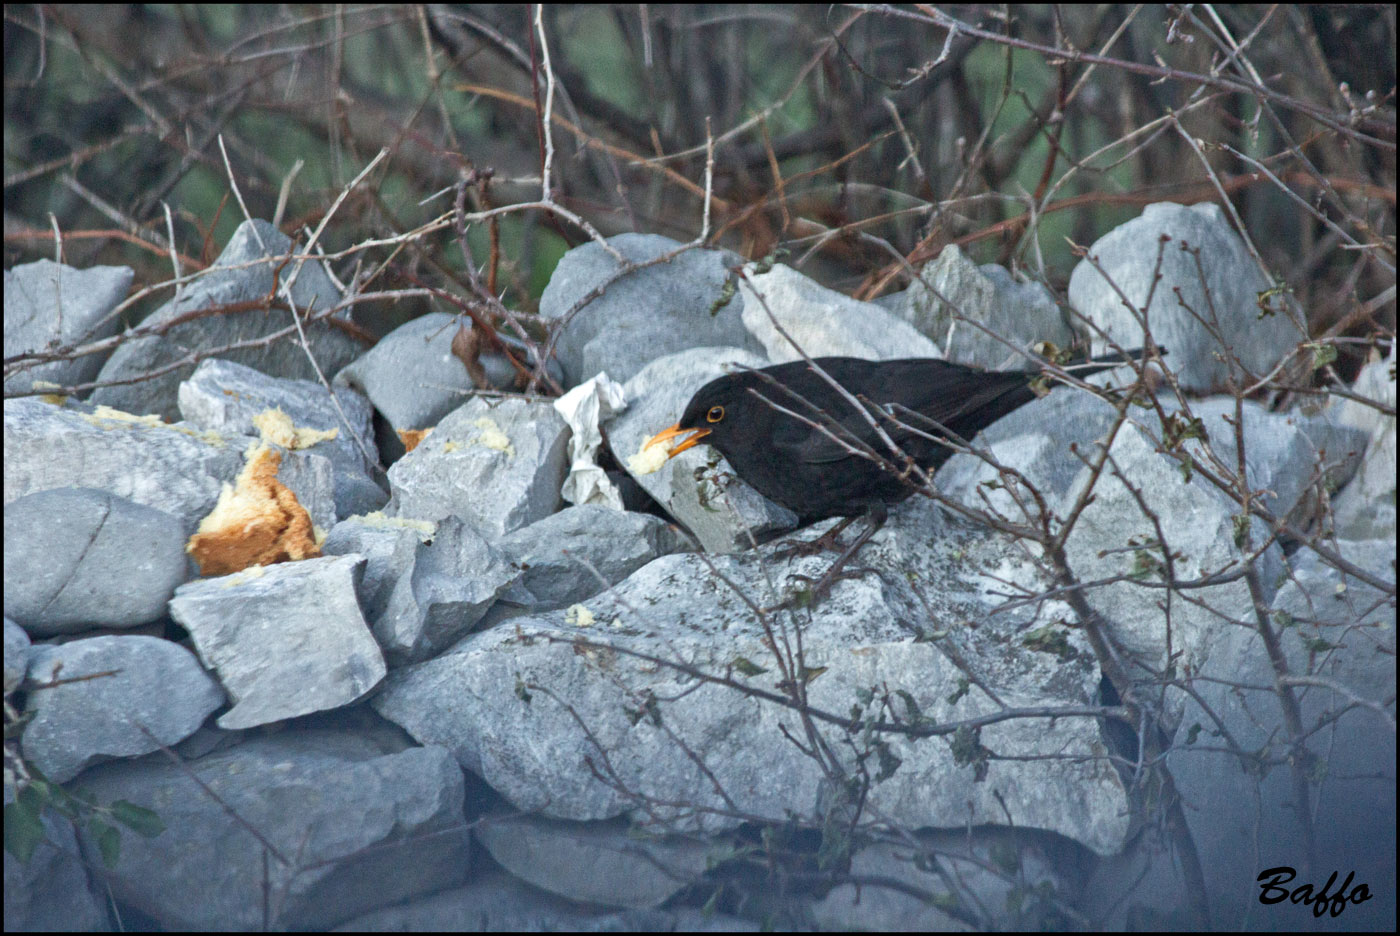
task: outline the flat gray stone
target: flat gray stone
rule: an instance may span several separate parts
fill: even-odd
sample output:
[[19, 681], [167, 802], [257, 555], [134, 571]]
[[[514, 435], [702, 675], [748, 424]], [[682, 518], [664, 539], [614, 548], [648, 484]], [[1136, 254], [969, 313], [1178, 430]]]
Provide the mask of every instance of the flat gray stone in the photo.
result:
[[322, 547], [326, 555], [362, 552], [374, 568], [360, 588], [372, 630], [388, 659], [396, 665], [425, 659], [449, 646], [481, 620], [496, 601], [521, 578], [521, 573], [497, 550], [458, 517], [448, 517], [427, 526], [430, 531], [393, 526], [393, 520], [354, 518], [337, 525]]
[[186, 540], [180, 519], [168, 513], [92, 488], [60, 488], [31, 494], [12, 502], [4, 511], [6, 612], [37, 636], [79, 632], [96, 627], [130, 627], [161, 619], [174, 589], [194, 572], [184, 550]]
[[620, 581], [657, 557], [688, 548], [688, 542], [673, 528], [659, 517], [614, 509], [599, 505], [581, 505], [569, 507], [506, 536], [498, 544], [507, 557], [523, 570], [524, 603], [539, 610], [558, 608], [582, 601]]
[[[1350, 539], [1395, 539], [1397, 476], [1396, 418], [1357, 401], [1345, 400], [1333, 408], [1341, 424], [1368, 433], [1365, 451], [1355, 477], [1333, 500], [1338, 535]], [[1396, 404], [1396, 350], [1393, 341], [1389, 358], [1368, 363], [1351, 389], [1362, 397], [1393, 409]]]
[[[1146, 316], [1156, 342], [1171, 352], [1166, 362], [1187, 392], [1226, 392], [1228, 378], [1243, 382], [1239, 367], [1227, 360], [1232, 354], [1257, 378], [1266, 374], [1307, 335], [1296, 307], [1261, 317], [1258, 297], [1270, 285], [1217, 205], [1206, 202], [1186, 207], [1175, 203], [1157, 203], [1146, 207], [1141, 215], [1103, 236], [1089, 248], [1089, 256], [1096, 258], [1102, 273], [1086, 257], [1075, 266], [1068, 288], [1070, 304], [1124, 348], [1133, 349], [1143, 345], [1143, 329], [1137, 314], [1125, 307], [1123, 296], [1139, 309], [1152, 297]], [[1200, 266], [1182, 247], [1200, 250]], [[1095, 339], [1095, 353], [1109, 350], [1101, 339]], [[1162, 247], [1163, 235], [1171, 240]]]
[[490, 540], [552, 514], [561, 503], [560, 488], [567, 469], [568, 427], [547, 400], [512, 398], [489, 400], [478, 396], [445, 417], [427, 438], [390, 468], [391, 498], [385, 512], [393, 516], [433, 521], [456, 515], [470, 523]]
[[6, 505], [25, 495], [58, 488], [96, 488], [179, 517], [186, 534], [191, 534], [217, 501], [223, 482], [233, 482], [243, 465], [243, 452], [250, 439], [228, 438], [180, 424], [149, 425], [121, 414], [103, 415], [72, 405], [57, 405], [34, 397], [4, 401], [4, 500]]
[[775, 264], [768, 273], [758, 274], [749, 265], [750, 276], [739, 285], [743, 301], [742, 323], [761, 344], [771, 364], [798, 360], [803, 356], [777, 328], [781, 327], [809, 357], [849, 356], [872, 360], [920, 357], [938, 358], [943, 355], [935, 342], [878, 304], [857, 300], [827, 288], [786, 265]]
[[759, 925], [721, 913], [708, 913], [685, 907], [669, 911], [650, 910], [614, 912], [568, 900], [530, 885], [494, 867], [474, 876], [471, 884], [357, 917], [335, 929], [339, 932], [674, 932], [759, 931]]
[[[1357, 429], [1338, 424], [1326, 414], [1272, 413], [1251, 400], [1242, 404], [1247, 480], [1266, 508], [1279, 517], [1295, 515], [1295, 522], [1305, 527], [1318, 508], [1319, 478], [1341, 485], [1354, 473], [1365, 439]], [[975, 444], [987, 446], [996, 460], [1025, 473], [1042, 493], [1064, 495], [1085, 464], [1073, 449], [1087, 456], [1095, 451], [1094, 444], [1105, 438], [1118, 419], [1113, 403], [1071, 387], [1057, 387], [1049, 397], [1035, 400], [993, 424], [980, 434]], [[936, 479], [940, 490], [979, 510], [991, 504], [1004, 516], [1021, 523], [1026, 519], [1007, 488], [994, 467], [972, 454], [957, 454], [940, 469]], [[1208, 463], [1217, 458], [1231, 469], [1236, 464], [1233, 398], [1214, 397], [1190, 402], [1189, 418], [1198, 419], [1207, 439], [1185, 441], [1185, 450]], [[1156, 416], [1134, 407], [1128, 415], [1160, 438], [1163, 433]], [[1174, 401], [1163, 401], [1165, 412], [1189, 417]], [[1122, 381], [1132, 380], [1131, 372], [1124, 368]]]
[[[1265, 599], [1271, 599], [1282, 574], [1282, 550], [1275, 541], [1254, 557], [1235, 542], [1238, 504], [1198, 475], [1186, 482], [1176, 460], [1158, 451], [1159, 446], [1135, 426], [1125, 425], [1117, 432], [1110, 450], [1116, 470], [1102, 473], [1094, 484], [1092, 502], [1085, 507], [1065, 543], [1066, 559], [1082, 581], [1108, 580], [1087, 592], [1088, 601], [1108, 620], [1122, 658], [1141, 662], [1145, 669], [1129, 668], [1143, 680], [1171, 665], [1183, 672], [1195, 672], [1232, 621], [1252, 616], [1254, 603], [1244, 577], [1227, 577], [1214, 584], [1171, 592], [1147, 584], [1163, 582], [1154, 565], [1163, 561], [1161, 548], [1152, 546], [1162, 537], [1170, 545], [1177, 580], [1187, 582], [1253, 566], [1259, 575]], [[1094, 476], [1091, 467], [1084, 467], [1067, 493], [1052, 506], [1064, 517]], [[1248, 529], [1256, 550], [1270, 541], [1262, 521], [1255, 518]], [[1184, 705], [1184, 693], [1170, 687], [1165, 690], [1169, 717]], [[1139, 496], [1152, 514], [1144, 513]]]
[[30, 651], [31, 643], [29, 636], [18, 624], [6, 616], [4, 620], [4, 695], [9, 696], [21, 683], [26, 673]]
[[[654, 359], [689, 348], [705, 346], [738, 346], [752, 352], [762, 351], [740, 320], [741, 304], [733, 300], [720, 306], [726, 283], [734, 277], [728, 268], [740, 265], [742, 258], [727, 251], [693, 249], [663, 263], [629, 273], [610, 283], [602, 294], [592, 299], [566, 324], [556, 348], [569, 387], [604, 371], [616, 382], [625, 382]], [[570, 250], [559, 262], [540, 300], [540, 315], [546, 319], [561, 320], [572, 308], [622, 269], [616, 260], [594, 241]], [[641, 263], [674, 251], [683, 245], [660, 235], [628, 233], [609, 238], [608, 243], [632, 263]]]
[[169, 604], [172, 617], [188, 630], [202, 661], [217, 673], [235, 706], [218, 718], [220, 728], [246, 728], [347, 705], [369, 692], [386, 674], [383, 656], [362, 616], [356, 600], [356, 585], [365, 559], [351, 554], [254, 568], [225, 577], [198, 580], [180, 587]]
[[[857, 851], [852, 860], [850, 875], [867, 883], [840, 883], [814, 903], [813, 915], [818, 931], [943, 932], [970, 930], [986, 932], [1025, 931], [1060, 931], [1074, 921], [1060, 907], [1076, 907], [1094, 856], [1075, 843], [1033, 830], [980, 826], [976, 829], [920, 830], [903, 837], [889, 836]], [[886, 886], [883, 882], [898, 882], [909, 890]]]
[[[140, 377], [189, 354], [192, 349], [245, 364], [273, 377], [312, 379], [316, 376], [286, 308], [273, 308], [198, 317], [170, 328], [163, 333], [127, 341], [114, 351], [98, 375], [99, 381], [127, 380]], [[263, 299], [274, 287], [274, 271], [280, 270], [280, 283], [289, 283], [300, 261], [283, 262], [295, 247], [290, 239], [264, 220], [243, 221], [209, 271], [182, 287], [175, 297], [141, 322], [141, 326], [159, 325], [200, 310]], [[97, 388], [89, 400], [136, 414], [154, 413], [171, 422], [178, 418], [178, 384], [191, 375], [194, 365], [187, 365], [146, 380]], [[361, 343], [327, 321], [309, 322], [304, 329], [311, 351], [325, 374], [334, 373], [362, 351]], [[291, 292], [299, 312], [315, 314], [337, 304], [342, 297], [319, 260], [308, 260], [301, 266]], [[250, 342], [289, 328], [291, 333], [272, 342], [234, 349], [235, 343]]]
[[[1311, 777], [1314, 840], [1319, 870], [1307, 877], [1300, 859], [1292, 888], [1308, 882], [1319, 888], [1335, 868], [1339, 882], [1352, 870], [1377, 899], [1347, 906], [1342, 919], [1349, 930], [1385, 929], [1395, 912], [1394, 893], [1374, 886], [1395, 857], [1396, 744], [1393, 730], [1395, 682], [1394, 540], [1348, 541], [1328, 541], [1345, 559], [1390, 584], [1389, 593], [1337, 569], [1305, 545], [1288, 560], [1290, 575], [1274, 598], [1268, 619], [1289, 674], [1319, 683], [1292, 688], [1302, 724], [1308, 729], [1307, 750], [1317, 761]], [[1244, 617], [1221, 632], [1203, 663], [1168, 760], [1202, 866], [1216, 927], [1228, 929], [1254, 925], [1260, 920], [1256, 876], [1265, 869], [1291, 863], [1286, 857], [1306, 853], [1301, 824], [1292, 805], [1295, 796], [1287, 722], [1276, 689], [1276, 665], [1253, 621]], [[1311, 907], [1285, 903], [1270, 907], [1268, 919], [1299, 929], [1316, 926]], [[1255, 853], [1265, 857], [1258, 869], [1238, 856]], [[1235, 744], [1245, 757], [1230, 753]]]
[[713, 846], [685, 837], [651, 838], [630, 834], [625, 823], [580, 823], [506, 814], [486, 817], [476, 828], [476, 838], [499, 864], [517, 877], [537, 887], [583, 903], [614, 907], [655, 908], [679, 891], [697, 882], [707, 869], [707, 858]]
[[41, 818], [45, 834], [27, 864], [23, 864], [8, 851], [4, 851], [4, 925], [7, 932], [106, 932], [114, 929], [107, 913], [105, 897], [91, 881], [79, 850], [72, 822], [50, 809]]
[[[516, 617], [505, 626], [470, 634], [445, 655], [394, 671], [370, 704], [423, 743], [442, 744], [518, 809], [560, 819], [593, 820], [623, 815], [648, 822], [652, 831], [713, 833], [735, 827], [747, 816], [782, 821], [826, 815], [831, 792], [821, 768], [782, 735], [801, 723], [794, 710], [653, 662], [659, 657], [772, 692], [784, 676], [768, 645], [797, 623], [781, 614], [764, 626], [750, 609], [780, 600], [785, 574], [818, 575], [831, 561], [827, 555], [776, 561], [767, 545], [743, 557], [682, 554], [657, 559], [580, 609]], [[1085, 705], [1097, 690], [1100, 672], [1080, 632], [1054, 624], [1067, 610], [1054, 600], [993, 615], [989, 609], [1005, 602], [1006, 579], [1034, 576], [1035, 565], [1018, 546], [982, 528], [948, 520], [926, 500], [901, 504], [859, 557], [882, 574], [836, 582], [828, 597], [800, 615], [803, 661], [818, 674], [806, 686], [810, 706], [847, 716], [871, 686], [892, 694], [893, 714], [945, 722], [995, 711], [999, 705], [975, 686], [954, 692], [970, 670], [1010, 706]], [[980, 743], [1008, 759], [993, 759], [983, 780], [971, 764], [957, 764], [949, 737], [913, 740], [894, 733], [883, 736], [899, 768], [869, 789], [869, 805], [890, 823], [911, 827], [1005, 822], [1010, 807], [1014, 824], [1056, 831], [1106, 855], [1119, 849], [1130, 827], [1125, 788], [1104, 751], [1095, 719], [1011, 719], [982, 728]], [[825, 736], [837, 757], [855, 756], [835, 729]], [[1028, 632], [1056, 630], [1059, 648], [1027, 640]], [[595, 779], [587, 763], [606, 764], [606, 782]], [[1009, 807], [994, 791], [1020, 790]]]
[[264, 436], [254, 419], [271, 410], [282, 410], [296, 430], [333, 431], [335, 436], [297, 450], [306, 454], [325, 456], [333, 473], [335, 516], [343, 517], [380, 509], [389, 497], [371, 478], [378, 456], [371, 423], [371, 408], [366, 397], [346, 387], [335, 387], [335, 402], [319, 382], [271, 378], [252, 368], [225, 360], [205, 360], [179, 388], [178, 397], [182, 419], [195, 426], [227, 435]]
[[[461, 326], [473, 327], [469, 318], [441, 313], [428, 313], [401, 325], [336, 374], [333, 384], [353, 389], [368, 398], [394, 429], [429, 429], [458, 406], [476, 389], [462, 361], [452, 353], [451, 344]], [[478, 358], [491, 389], [512, 390], [517, 386], [518, 372], [502, 353], [487, 347]], [[509, 335], [497, 334], [527, 368], [531, 362], [523, 344]], [[563, 377], [557, 362], [550, 361], [550, 372], [557, 380]]]
[[117, 757], [136, 757], [175, 744], [197, 731], [206, 717], [226, 701], [223, 690], [201, 667], [189, 651], [170, 641], [139, 635], [111, 635], [35, 647], [29, 661], [28, 678], [33, 686], [26, 700], [26, 712], [33, 714], [22, 735], [24, 756], [54, 782], [68, 782], [91, 764]]
[[[159, 753], [138, 761], [98, 766], [84, 776], [84, 785], [101, 805], [124, 799], [157, 812], [166, 831], [151, 839], [123, 832], [119, 860], [109, 881], [114, 898], [177, 930], [322, 930], [360, 914], [465, 882], [471, 870], [470, 845], [463, 814], [464, 782], [460, 769], [442, 749], [389, 747], [370, 737], [345, 731], [297, 730], [249, 740], [177, 767]], [[80, 834], [84, 858], [95, 867], [103, 866], [91, 833]], [[269, 854], [248, 827], [258, 830], [286, 862]], [[218, 802], [187, 776], [188, 770], [218, 795]], [[265, 904], [265, 893], [278, 898]]]
[[994, 370], [1025, 369], [1028, 361], [1014, 350], [1031, 350], [1036, 343], [1047, 340], [1064, 349], [1075, 343], [1075, 330], [1043, 283], [1015, 279], [1005, 268], [995, 264], [975, 265], [956, 244], [945, 247], [936, 259], [921, 270], [922, 280], [914, 280], [908, 289], [877, 302], [938, 343], [948, 361]]
[[[25, 353], [44, 351], [52, 347], [72, 347], [110, 337], [119, 331], [119, 318], [104, 319], [126, 297], [135, 273], [125, 266], [99, 266], [81, 270], [45, 259], [12, 267], [4, 271], [4, 357], [9, 360]], [[54, 361], [15, 371], [3, 380], [6, 395], [28, 392], [38, 380], [69, 387], [90, 381], [96, 376], [106, 356], [95, 354]]]

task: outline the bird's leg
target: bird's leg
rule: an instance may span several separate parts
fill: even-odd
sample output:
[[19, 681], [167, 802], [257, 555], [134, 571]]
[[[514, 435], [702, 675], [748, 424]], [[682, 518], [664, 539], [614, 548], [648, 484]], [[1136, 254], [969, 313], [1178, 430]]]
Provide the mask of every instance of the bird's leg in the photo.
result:
[[856, 519], [857, 514], [845, 518], [815, 539], [808, 541], [789, 539], [783, 541], [784, 548], [774, 553], [772, 558], [776, 560], [785, 560], [797, 556], [810, 556], [826, 550], [839, 551], [839, 534]]
[[[865, 530], [860, 533], [850, 545], [846, 547], [822, 576], [812, 586], [806, 593], [814, 601], [825, 595], [833, 583], [845, 578], [857, 577], [876, 570], [865, 568], [854, 569], [847, 571], [843, 568], [860, 549], [885, 523], [887, 518], [887, 509], [882, 505], [870, 507], [866, 515], [869, 522]], [[790, 606], [796, 602], [798, 596], [794, 595], [775, 606], [766, 610], [775, 610]], [[812, 581], [810, 577], [794, 573], [790, 578]], [[847, 518], [838, 528], [846, 525], [855, 518]]]

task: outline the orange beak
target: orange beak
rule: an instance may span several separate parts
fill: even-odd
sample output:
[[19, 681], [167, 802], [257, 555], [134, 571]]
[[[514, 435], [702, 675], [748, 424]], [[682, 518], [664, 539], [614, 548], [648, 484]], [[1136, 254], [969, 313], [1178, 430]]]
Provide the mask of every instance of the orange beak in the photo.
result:
[[697, 429], [691, 430], [683, 429], [678, 423], [661, 431], [646, 440], [642, 448], [644, 450], [656, 445], [668, 444], [676, 437], [688, 432], [694, 433], [677, 443], [668, 452], [668, 459], [696, 445], [712, 431], [708, 429]]

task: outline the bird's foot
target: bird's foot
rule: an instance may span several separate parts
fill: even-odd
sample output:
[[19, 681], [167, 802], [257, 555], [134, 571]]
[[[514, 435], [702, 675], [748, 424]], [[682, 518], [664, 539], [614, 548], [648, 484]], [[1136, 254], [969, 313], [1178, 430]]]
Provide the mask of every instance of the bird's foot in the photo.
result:
[[840, 552], [842, 548], [839, 542], [839, 536], [855, 517], [847, 517], [813, 540], [785, 539], [780, 544], [783, 548], [773, 553], [772, 560], [784, 561], [799, 556], [809, 556], [818, 554], [824, 551]]
[[770, 558], [777, 561], [785, 561], [793, 558], [813, 556], [825, 551], [839, 551], [840, 547], [839, 541], [829, 532], [813, 540], [786, 539], [780, 542], [781, 548], [774, 552]]
[[763, 609], [766, 614], [780, 610], [814, 606], [828, 595], [832, 585], [841, 580], [860, 578], [869, 574], [880, 575], [879, 570], [871, 567], [857, 567], [838, 569], [833, 567], [819, 578], [797, 573], [790, 574], [787, 580], [803, 583], [807, 583], [807, 587], [796, 587], [783, 600], [772, 606]]
[[[879, 574], [878, 570], [865, 567], [846, 568], [847, 564], [885, 521], [885, 512], [881, 507], [871, 510], [869, 526], [847, 546], [821, 577], [815, 581], [811, 587], [798, 590], [768, 611], [814, 604], [829, 591], [831, 585], [841, 579], [858, 577], [872, 572]], [[837, 533], [849, 523], [850, 518], [828, 531], [828, 535]], [[793, 573], [789, 578], [812, 582], [811, 577]]]

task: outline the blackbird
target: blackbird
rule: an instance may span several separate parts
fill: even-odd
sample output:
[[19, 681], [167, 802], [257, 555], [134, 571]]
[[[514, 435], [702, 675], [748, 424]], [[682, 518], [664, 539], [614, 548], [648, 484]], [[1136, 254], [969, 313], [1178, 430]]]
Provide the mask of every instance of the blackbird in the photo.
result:
[[[924, 358], [872, 361], [849, 357], [820, 357], [813, 361], [861, 404], [856, 404], [803, 360], [729, 374], [709, 382], [693, 395], [677, 423], [649, 438], [642, 448], [670, 444], [669, 458], [703, 441], [722, 452], [738, 475], [765, 496], [795, 512], [804, 524], [839, 515], [848, 519], [826, 536], [830, 537], [862, 513], [870, 517], [871, 525], [846, 549], [814, 591], [821, 593], [848, 558], [884, 523], [887, 506], [911, 496], [918, 482], [909, 475], [914, 463], [931, 474], [954, 453], [947, 439], [968, 440], [997, 420], [1036, 398], [1038, 371], [987, 371], [941, 360]], [[1140, 358], [1140, 352], [1110, 355], [1066, 368], [1080, 377]], [[877, 424], [904, 456], [894, 454], [877, 432]]]

